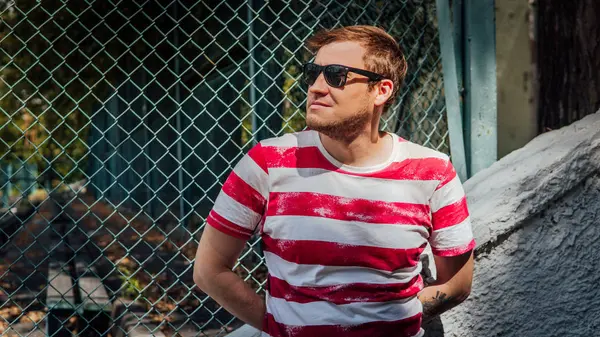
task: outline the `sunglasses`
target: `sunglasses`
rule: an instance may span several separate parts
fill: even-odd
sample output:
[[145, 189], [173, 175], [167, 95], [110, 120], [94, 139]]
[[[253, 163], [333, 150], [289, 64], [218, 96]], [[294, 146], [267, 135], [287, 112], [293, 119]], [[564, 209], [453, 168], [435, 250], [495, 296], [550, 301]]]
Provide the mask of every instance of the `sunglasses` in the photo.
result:
[[310, 86], [314, 84], [321, 72], [323, 72], [327, 84], [335, 88], [343, 87], [346, 83], [348, 73], [351, 72], [366, 76], [371, 81], [379, 81], [385, 78], [384, 76], [376, 73], [361, 69], [334, 64], [323, 66], [312, 63], [307, 63], [303, 65], [302, 76], [305, 83]]

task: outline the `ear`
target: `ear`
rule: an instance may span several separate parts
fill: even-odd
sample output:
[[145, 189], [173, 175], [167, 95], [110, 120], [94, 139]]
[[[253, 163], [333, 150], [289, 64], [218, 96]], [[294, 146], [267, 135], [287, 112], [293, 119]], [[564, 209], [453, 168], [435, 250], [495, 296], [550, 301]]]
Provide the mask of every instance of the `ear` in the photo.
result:
[[390, 98], [392, 94], [394, 87], [394, 85], [392, 81], [388, 79], [384, 79], [379, 82], [379, 83], [376, 88], [376, 92], [377, 92], [374, 103], [376, 107], [383, 106]]

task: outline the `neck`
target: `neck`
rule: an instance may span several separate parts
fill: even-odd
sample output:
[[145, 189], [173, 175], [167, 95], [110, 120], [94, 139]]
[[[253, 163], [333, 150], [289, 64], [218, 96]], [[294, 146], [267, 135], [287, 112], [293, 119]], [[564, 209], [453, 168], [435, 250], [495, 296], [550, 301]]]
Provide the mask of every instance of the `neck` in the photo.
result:
[[351, 140], [340, 140], [331, 138], [324, 134], [319, 133], [322, 144], [329, 154], [337, 160], [345, 165], [356, 166], [372, 166], [377, 165], [386, 161], [391, 153], [392, 145], [392, 139], [387, 133], [380, 131], [375, 127], [370, 130], [364, 130]]

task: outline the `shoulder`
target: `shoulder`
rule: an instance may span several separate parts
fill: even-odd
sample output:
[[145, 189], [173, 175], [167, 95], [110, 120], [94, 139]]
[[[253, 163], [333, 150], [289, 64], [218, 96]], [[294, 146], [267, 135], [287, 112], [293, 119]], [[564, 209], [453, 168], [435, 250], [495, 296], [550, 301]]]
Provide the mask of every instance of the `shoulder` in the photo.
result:
[[283, 148], [300, 147], [307, 147], [316, 145], [315, 140], [315, 131], [306, 130], [308, 131], [303, 131], [291, 133], [288, 133], [278, 137], [274, 137], [265, 139], [259, 142], [260, 146], [264, 148], [267, 147]]
[[439, 162], [441, 166], [446, 166], [450, 159], [448, 155], [440, 151], [421, 145], [415, 143], [398, 137], [400, 154], [403, 158], [412, 159], [427, 159]]
[[290, 165], [295, 162], [296, 150], [302, 148], [317, 147], [316, 142], [317, 136], [314, 131], [304, 131], [300, 132], [290, 133], [277, 137], [269, 138], [262, 140], [251, 149], [248, 154], [253, 159], [267, 172], [269, 168], [283, 165], [284, 166]]
[[440, 182], [447, 180], [449, 176], [453, 175], [454, 170], [449, 156], [443, 152], [405, 140], [400, 139], [398, 146], [398, 155], [399, 165], [404, 171], [414, 175], [415, 179], [422, 180], [432, 180]]

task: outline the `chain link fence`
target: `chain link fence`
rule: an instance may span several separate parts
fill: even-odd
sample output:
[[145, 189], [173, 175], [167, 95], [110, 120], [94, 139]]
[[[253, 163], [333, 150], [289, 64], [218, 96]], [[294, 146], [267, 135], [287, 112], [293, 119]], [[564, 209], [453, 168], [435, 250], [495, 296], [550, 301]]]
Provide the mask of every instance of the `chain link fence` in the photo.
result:
[[[2, 206], [0, 218], [0, 333], [7, 336], [39, 334], [91, 336], [100, 335], [123, 336], [138, 333], [171, 336], [222, 336], [242, 324], [194, 286], [192, 278], [193, 258], [206, 216], [229, 170], [257, 140], [303, 130], [306, 88], [298, 82], [301, 64], [310, 57], [302, 42], [319, 29], [358, 24], [378, 25], [397, 38], [405, 51], [409, 65], [408, 77], [397, 102], [383, 118], [383, 127], [407, 139], [449, 153], [449, 147], [434, 0], [372, 1], [241, 1], [117, 1], [18, 0], [0, 2], [0, 158]], [[260, 292], [266, 277], [258, 238], [253, 238], [234, 269]]]

